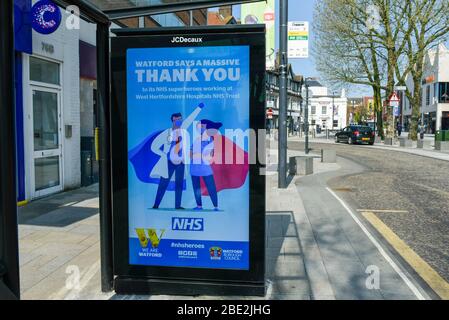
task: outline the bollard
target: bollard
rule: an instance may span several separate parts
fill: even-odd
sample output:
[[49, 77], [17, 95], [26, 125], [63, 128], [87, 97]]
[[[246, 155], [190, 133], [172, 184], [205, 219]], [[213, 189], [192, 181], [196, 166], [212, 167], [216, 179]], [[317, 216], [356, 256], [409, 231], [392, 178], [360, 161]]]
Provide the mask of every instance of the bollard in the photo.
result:
[[336, 150], [331, 150], [321, 149], [321, 162], [324, 163], [336, 163], [337, 161], [337, 159]]
[[289, 160], [289, 174], [290, 176], [294, 176], [297, 175], [297, 168], [296, 157], [290, 157]]
[[296, 157], [290, 158], [290, 166], [291, 174], [294, 175], [304, 175], [302, 176], [314, 174], [313, 173], [313, 162], [314, 158], [313, 157], [305, 156], [298, 156], [300, 157]]
[[400, 147], [412, 148], [413, 146], [413, 145], [412, 141], [406, 138], [401, 138], [399, 139], [400, 145]]
[[435, 150], [442, 151], [446, 152], [449, 151], [449, 141], [436, 141], [435, 144]]
[[393, 144], [393, 138], [385, 138], [385, 140], [384, 144], [388, 146], [392, 146]]
[[430, 141], [426, 140], [418, 140], [417, 143], [417, 148], [422, 149], [428, 149], [432, 146], [431, 145]]
[[309, 175], [313, 174], [313, 164], [314, 158], [312, 157], [299, 157], [299, 160], [297, 157], [297, 173], [299, 173], [301, 175]]

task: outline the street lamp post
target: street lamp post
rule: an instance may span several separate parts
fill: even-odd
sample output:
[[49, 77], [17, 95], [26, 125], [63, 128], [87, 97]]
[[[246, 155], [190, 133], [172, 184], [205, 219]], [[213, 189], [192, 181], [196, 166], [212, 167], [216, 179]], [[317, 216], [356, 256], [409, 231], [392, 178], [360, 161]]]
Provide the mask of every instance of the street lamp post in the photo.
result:
[[332, 123], [331, 130], [335, 129], [334, 128], [335, 111], [335, 93], [333, 90], [332, 95]]
[[287, 111], [287, 76], [288, 58], [287, 54], [288, 46], [288, 0], [280, 0], [279, 7], [280, 5], [280, 22], [279, 26], [280, 30], [280, 47], [280, 75], [279, 98], [279, 126], [278, 157], [279, 167], [278, 186], [281, 190], [287, 188], [287, 129], [286, 125]]
[[355, 114], [355, 102], [356, 102], [355, 100], [351, 100], [352, 106], [351, 119], [351, 123], [349, 124], [352, 124], [354, 120]]
[[305, 154], [309, 154], [309, 107], [309, 86], [307, 78], [305, 79], [306, 97], [306, 101], [304, 113], [304, 122], [305, 140]]

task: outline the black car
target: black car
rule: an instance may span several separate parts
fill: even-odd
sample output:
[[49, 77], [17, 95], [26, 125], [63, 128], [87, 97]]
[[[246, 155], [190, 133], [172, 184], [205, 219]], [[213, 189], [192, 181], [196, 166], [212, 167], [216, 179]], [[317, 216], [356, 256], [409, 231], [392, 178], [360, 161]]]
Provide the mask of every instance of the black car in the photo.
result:
[[341, 142], [345, 142], [349, 144], [358, 144], [365, 143], [373, 146], [375, 139], [375, 134], [372, 128], [368, 126], [350, 126], [345, 128], [339, 132], [335, 136], [335, 142], [337, 143]]

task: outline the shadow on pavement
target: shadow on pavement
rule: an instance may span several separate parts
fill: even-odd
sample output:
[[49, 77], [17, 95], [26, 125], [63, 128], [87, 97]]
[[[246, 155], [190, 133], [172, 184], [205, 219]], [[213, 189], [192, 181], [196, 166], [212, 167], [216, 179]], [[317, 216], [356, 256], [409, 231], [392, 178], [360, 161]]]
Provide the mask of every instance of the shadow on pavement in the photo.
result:
[[64, 227], [93, 216], [99, 212], [98, 205], [98, 184], [88, 187], [61, 193], [33, 201], [18, 210], [18, 217], [19, 225], [45, 226], [52, 227]]

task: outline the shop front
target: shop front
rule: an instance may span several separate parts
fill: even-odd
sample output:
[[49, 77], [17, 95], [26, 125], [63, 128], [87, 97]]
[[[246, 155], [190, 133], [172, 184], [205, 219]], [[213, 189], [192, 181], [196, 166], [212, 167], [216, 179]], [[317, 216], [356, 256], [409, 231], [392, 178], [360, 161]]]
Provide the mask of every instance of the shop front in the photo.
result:
[[425, 113], [423, 117], [423, 121], [425, 128], [426, 133], [429, 134], [435, 134], [437, 121], [437, 113], [435, 112], [428, 112], [430, 113]]
[[80, 123], [79, 30], [70, 30], [62, 26], [62, 20], [66, 14], [64, 10], [53, 4], [53, 15], [44, 15], [47, 20], [52, 21], [52, 28], [43, 28], [49, 25], [36, 18], [33, 12], [40, 10], [40, 6], [49, 5], [42, 1], [17, 1], [23, 4], [23, 9], [20, 14], [23, 22], [22, 28], [29, 28], [29, 37], [22, 42], [27, 44], [28, 50], [22, 50], [16, 54], [16, 78], [21, 80], [16, 80], [16, 122], [18, 142], [17, 147], [18, 204], [70, 188], [78, 187], [80, 183], [80, 153]]
[[441, 125], [441, 130], [449, 130], [449, 112], [442, 112]]

